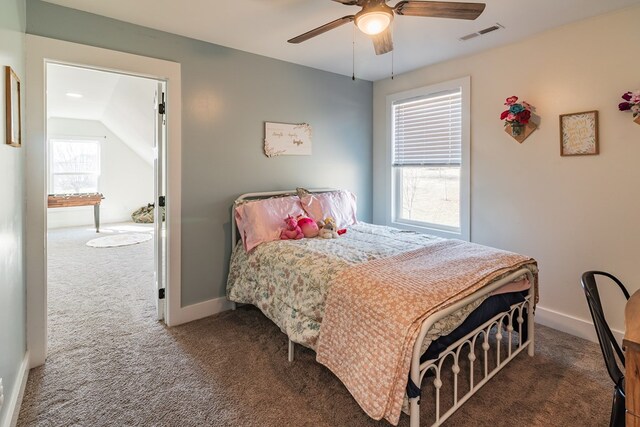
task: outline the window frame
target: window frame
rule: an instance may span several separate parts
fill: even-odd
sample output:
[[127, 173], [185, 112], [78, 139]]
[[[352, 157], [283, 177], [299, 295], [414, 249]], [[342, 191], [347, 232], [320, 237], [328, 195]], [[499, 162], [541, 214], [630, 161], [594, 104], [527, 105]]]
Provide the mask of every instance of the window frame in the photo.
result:
[[[387, 146], [386, 171], [386, 223], [390, 226], [434, 235], [447, 238], [454, 238], [469, 241], [471, 236], [470, 221], [470, 204], [471, 200], [470, 187], [470, 104], [471, 90], [470, 76], [460, 78], [388, 95], [386, 101], [387, 132], [386, 137]], [[460, 181], [459, 231], [449, 226], [397, 218], [399, 200], [399, 167], [393, 167], [394, 134], [393, 111], [393, 104], [399, 101], [414, 99], [452, 90], [461, 89], [462, 114]]]
[[[54, 187], [54, 175], [97, 175], [97, 181], [96, 192], [100, 193], [102, 170], [102, 143], [103, 137], [77, 136], [51, 136], [48, 141], [49, 145], [48, 154], [48, 190], [49, 194], [55, 194]], [[98, 148], [97, 160], [98, 168], [97, 172], [86, 173], [80, 172], [66, 173], [54, 172], [53, 160], [54, 154], [54, 146], [55, 142], [72, 142], [95, 143]], [[67, 194], [76, 194], [74, 193], [64, 193]]]

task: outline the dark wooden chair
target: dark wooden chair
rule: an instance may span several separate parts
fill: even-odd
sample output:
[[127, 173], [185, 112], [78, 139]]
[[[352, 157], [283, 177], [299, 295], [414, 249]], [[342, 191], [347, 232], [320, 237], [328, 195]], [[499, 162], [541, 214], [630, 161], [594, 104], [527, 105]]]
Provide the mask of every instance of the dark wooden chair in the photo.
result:
[[624, 368], [625, 360], [624, 355], [611, 330], [606, 321], [599, 294], [596, 276], [605, 276], [618, 285], [627, 300], [631, 297], [622, 282], [610, 273], [599, 271], [587, 271], [582, 275], [581, 284], [585, 294], [608, 372], [614, 383], [613, 401], [610, 422], [611, 427], [625, 427], [625, 401], [624, 378]]

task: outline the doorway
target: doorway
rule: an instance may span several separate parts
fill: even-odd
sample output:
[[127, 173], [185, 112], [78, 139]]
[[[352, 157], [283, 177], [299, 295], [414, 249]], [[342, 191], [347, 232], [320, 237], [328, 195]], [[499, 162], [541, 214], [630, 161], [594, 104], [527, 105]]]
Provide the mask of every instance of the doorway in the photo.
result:
[[[165, 237], [164, 256], [155, 257], [160, 262], [166, 258], [166, 269], [152, 266], [151, 270], [157, 272], [155, 281], [166, 289], [164, 303], [164, 320], [169, 326], [181, 323], [180, 289], [180, 198], [181, 174], [180, 65], [176, 63], [30, 35], [27, 38], [27, 81], [30, 89], [27, 93], [27, 138], [28, 144], [26, 168], [30, 180], [27, 185], [27, 327], [30, 368], [44, 364], [47, 352], [47, 222], [47, 213], [49, 186], [48, 140], [46, 90], [48, 64], [75, 67], [149, 79], [164, 83], [165, 118], [155, 121], [154, 132], [159, 136], [165, 136], [166, 144], [166, 159], [164, 171], [165, 180], [163, 185], [154, 184], [158, 195], [164, 189], [166, 200], [166, 219], [163, 223], [164, 233], [155, 233]], [[85, 222], [92, 222], [91, 207], [73, 214], [82, 216], [86, 226], [95, 226]], [[102, 235], [107, 212], [101, 210], [100, 233], [92, 233]], [[161, 313], [162, 304], [157, 311], [154, 307], [154, 317]], [[93, 178], [83, 177], [83, 183], [90, 183]], [[164, 100], [159, 92], [157, 105]], [[154, 298], [161, 298], [161, 292], [155, 292]], [[158, 168], [157, 159], [153, 167]], [[114, 302], [118, 296], [113, 294]], [[84, 267], [90, 270], [90, 265]]]
[[[164, 299], [157, 298], [165, 291], [164, 268], [166, 234], [164, 208], [165, 183], [165, 116], [162, 103], [165, 83], [154, 79], [71, 65], [48, 62], [46, 68], [47, 166], [47, 186], [48, 194], [47, 225], [49, 312], [52, 330], [61, 313], [72, 318], [85, 306], [113, 306], [119, 295], [129, 294], [129, 300], [139, 300], [143, 294], [147, 303], [156, 305], [156, 318], [164, 320]], [[131, 270], [146, 271], [146, 275], [134, 278]], [[124, 290], [138, 291], [139, 297], [134, 296]]]

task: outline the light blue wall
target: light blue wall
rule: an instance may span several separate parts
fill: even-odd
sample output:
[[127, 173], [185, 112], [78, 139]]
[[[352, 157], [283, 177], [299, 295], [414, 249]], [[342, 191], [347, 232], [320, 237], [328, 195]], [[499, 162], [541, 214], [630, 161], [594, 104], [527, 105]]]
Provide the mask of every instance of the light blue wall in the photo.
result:
[[[236, 196], [244, 192], [289, 189], [298, 186], [347, 188], [358, 194], [359, 218], [370, 222], [372, 201], [372, 83], [288, 63], [65, 8], [37, 0], [29, 0], [27, 12], [27, 33], [179, 62], [182, 70], [183, 177], [182, 182], [182, 302], [187, 305], [224, 295], [230, 244], [230, 205]], [[267, 158], [263, 153], [264, 121], [312, 124], [313, 132], [313, 155], [308, 157], [287, 157]]]
[[25, 79], [25, 64], [24, 35], [26, 24], [26, 0], [1, 0], [0, 5], [0, 63], [2, 73], [0, 79], [0, 274], [0, 375], [4, 385], [5, 403], [0, 411], [0, 426], [10, 415], [7, 411], [8, 404], [18, 391], [17, 374], [26, 350], [26, 323], [25, 310], [26, 290], [25, 281], [24, 218], [25, 201], [24, 148], [14, 148], [5, 144], [6, 127], [5, 94], [5, 65], [11, 66], [23, 83]]

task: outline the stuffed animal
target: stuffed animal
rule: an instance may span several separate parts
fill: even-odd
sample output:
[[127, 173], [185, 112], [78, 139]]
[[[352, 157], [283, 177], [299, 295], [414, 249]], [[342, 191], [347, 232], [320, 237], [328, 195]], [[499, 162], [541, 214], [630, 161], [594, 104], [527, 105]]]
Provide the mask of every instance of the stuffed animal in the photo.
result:
[[320, 226], [319, 237], [326, 239], [338, 238], [339, 236], [336, 230], [336, 224], [334, 218], [328, 217], [323, 221], [319, 221], [318, 225]]
[[301, 215], [297, 217], [298, 225], [301, 229], [303, 233], [305, 238], [310, 238], [317, 237], [319, 233], [319, 227], [313, 219]]
[[298, 225], [298, 221], [289, 214], [284, 221], [287, 225], [286, 229], [282, 230], [280, 236], [280, 240], [299, 239], [303, 239], [304, 235], [301, 229]]

